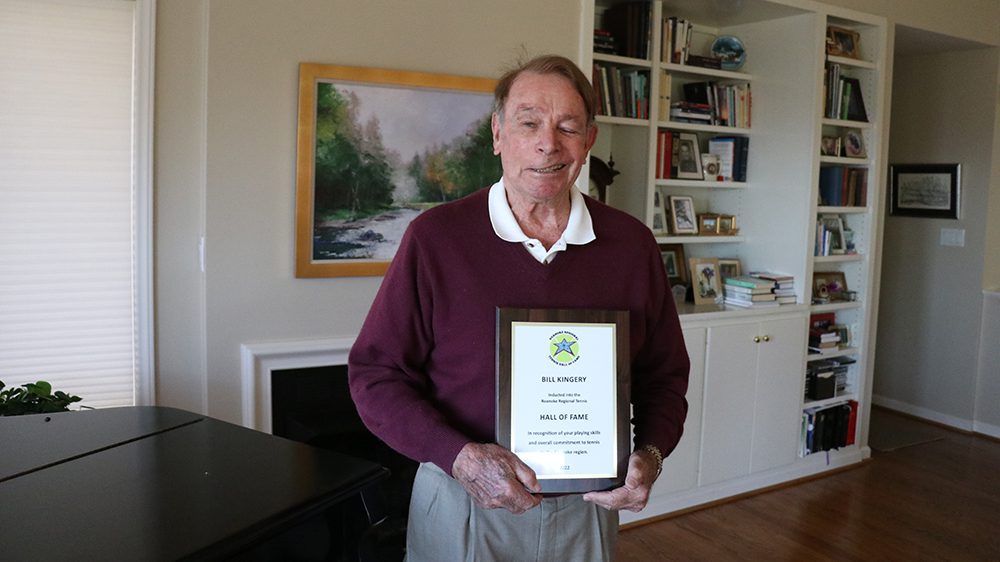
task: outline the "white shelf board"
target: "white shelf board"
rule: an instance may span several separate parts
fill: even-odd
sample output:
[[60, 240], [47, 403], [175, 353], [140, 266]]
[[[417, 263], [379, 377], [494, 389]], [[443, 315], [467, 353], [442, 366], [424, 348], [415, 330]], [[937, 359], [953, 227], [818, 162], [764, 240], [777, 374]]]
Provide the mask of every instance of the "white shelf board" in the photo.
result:
[[868, 208], [863, 206], [821, 206], [817, 207], [817, 214], [863, 214], [868, 212]]
[[837, 263], [861, 261], [864, 261], [865, 254], [845, 254], [839, 255], [817, 256], [813, 256], [814, 263]]
[[688, 179], [672, 179], [658, 179], [654, 182], [657, 186], [668, 187], [689, 187], [704, 188], [727, 189], [745, 189], [747, 186], [747, 182], [722, 181], [690, 180]]
[[877, 68], [876, 64], [872, 62], [848, 57], [828, 55], [827, 60], [829, 62], [851, 67], [855, 68], [873, 70]]
[[852, 128], [865, 129], [872, 128], [872, 123], [865, 121], [856, 121], [840, 119], [822, 118], [822, 124], [828, 126]]
[[595, 120], [599, 123], [614, 125], [620, 125], [642, 127], [649, 127], [649, 119], [639, 119], [624, 117], [601, 115], [595, 116]]
[[808, 400], [804, 402], [803, 409], [810, 408], [825, 408], [825, 407], [841, 403], [845, 403], [850, 400], [857, 400], [857, 395], [854, 393], [847, 393], [827, 399], [819, 400]]
[[652, 64], [649, 60], [602, 53], [594, 53], [593, 56], [594, 61], [604, 62], [640, 68], [652, 68]]
[[741, 236], [725, 236], [721, 235], [717, 236], [683, 235], [674, 236], [662, 234], [656, 234], [656, 240], [658, 244], [708, 244], [737, 243], [745, 241], [745, 237]]
[[811, 305], [810, 310], [815, 313], [854, 309], [861, 308], [864, 304], [860, 301], [853, 301], [851, 302], [839, 302], [824, 304], [817, 304]]
[[666, 63], [660, 63], [660, 67], [672, 73], [677, 73], [718, 78], [739, 81], [744, 81], [748, 82], [752, 81], [752, 75], [745, 73], [687, 65], [668, 62]]
[[833, 358], [851, 356], [860, 353], [859, 349], [854, 347], [840, 348], [837, 352], [829, 353], [807, 353], [807, 362], [811, 362]]
[[751, 134], [751, 129], [745, 128], [711, 125], [704, 125], [696, 123], [690, 123], [670, 121], [658, 121], [657, 126], [665, 129], [712, 133], [726, 135], [734, 135], [747, 136]]

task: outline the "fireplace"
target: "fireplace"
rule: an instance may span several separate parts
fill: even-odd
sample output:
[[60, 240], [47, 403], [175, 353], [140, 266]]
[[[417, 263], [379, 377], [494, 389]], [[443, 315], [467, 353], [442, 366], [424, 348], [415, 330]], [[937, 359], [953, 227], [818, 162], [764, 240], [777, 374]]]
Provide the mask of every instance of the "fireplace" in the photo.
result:
[[360, 559], [397, 560], [402, 558], [410, 494], [417, 463], [395, 452], [367, 430], [360, 418], [349, 393], [346, 361], [352, 340], [315, 340], [243, 345], [244, 425], [280, 436], [379, 463], [390, 470], [391, 476], [359, 497], [345, 502], [326, 514], [331, 542], [338, 552], [332, 559], [359, 559], [355, 552], [360, 552]]

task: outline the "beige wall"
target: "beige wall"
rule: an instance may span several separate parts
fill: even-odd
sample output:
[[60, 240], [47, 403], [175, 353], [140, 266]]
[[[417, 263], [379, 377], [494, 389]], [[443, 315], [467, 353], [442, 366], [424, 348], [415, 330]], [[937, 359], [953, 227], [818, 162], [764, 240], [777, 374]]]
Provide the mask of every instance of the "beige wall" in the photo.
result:
[[[252, 342], [353, 335], [358, 330], [378, 285], [379, 278], [298, 280], [293, 277], [294, 176], [297, 63], [306, 61], [495, 77], [521, 50], [577, 55], [580, 29], [580, 0], [413, 0], [159, 0], [157, 8], [155, 157], [157, 388], [160, 404], [184, 407], [234, 421], [240, 420], [239, 345]], [[934, 0], [837, 0], [835, 4], [898, 18], [901, 23], [998, 45], [996, 0], [960, 0], [969, 12]], [[991, 258], [983, 271], [1000, 285], [1000, 258]], [[205, 273], [199, 270], [199, 240], [205, 236]], [[993, 229], [987, 245], [1000, 250], [1000, 229]]]
[[[305, 61], [494, 77], [520, 53], [556, 52], [575, 58], [578, 47], [579, 1], [508, 0], [503, 2], [438, 0], [407, 2], [380, 0], [171, 0], [158, 2], [156, 96], [157, 344], [157, 372], [159, 403], [204, 411], [230, 421], [240, 420], [240, 344], [252, 342], [355, 335], [381, 279], [375, 278], [301, 280], [293, 278], [293, 238], [297, 64]], [[205, 274], [198, 272], [198, 236], [205, 233]]]
[[[961, 163], [961, 207], [959, 220], [933, 219], [890, 216], [885, 221], [874, 393], [882, 403], [970, 429], [974, 414], [983, 300], [982, 283], [986, 249], [987, 208], [989, 200], [997, 198], [996, 188], [991, 189], [993, 127], [997, 111], [996, 84], [998, 57], [994, 48], [897, 58], [895, 62], [889, 161], [897, 163]], [[964, 247], [941, 246], [941, 229], [957, 229], [965, 232]]]

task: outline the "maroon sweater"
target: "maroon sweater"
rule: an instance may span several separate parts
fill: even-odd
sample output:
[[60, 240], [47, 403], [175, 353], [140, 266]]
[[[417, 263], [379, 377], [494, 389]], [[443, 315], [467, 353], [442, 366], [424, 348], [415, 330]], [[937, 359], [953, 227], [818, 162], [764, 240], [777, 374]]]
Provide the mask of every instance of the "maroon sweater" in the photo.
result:
[[466, 198], [425, 211], [410, 224], [349, 356], [349, 380], [352, 396], [367, 427], [394, 449], [420, 462], [433, 462], [449, 474], [458, 453], [467, 442], [495, 442], [495, 365], [496, 307], [621, 309], [630, 311], [633, 422], [636, 445], [655, 444], [665, 455], [674, 449], [680, 437], [688, 406], [684, 397], [688, 383], [689, 361], [659, 250], [649, 230], [631, 216], [586, 197], [597, 239], [585, 245], [570, 245], [548, 265], [537, 262], [521, 244], [502, 241], [493, 231], [488, 212], [488, 189], [482, 189]]

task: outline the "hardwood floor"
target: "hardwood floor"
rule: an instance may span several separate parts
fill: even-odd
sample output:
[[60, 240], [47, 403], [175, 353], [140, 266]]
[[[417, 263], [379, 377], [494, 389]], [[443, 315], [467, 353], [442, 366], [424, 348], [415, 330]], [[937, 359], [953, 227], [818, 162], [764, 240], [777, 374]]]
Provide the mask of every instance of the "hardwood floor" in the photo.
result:
[[[892, 422], [922, 425], [918, 429], [941, 432], [942, 438], [886, 451], [874, 451], [872, 459], [856, 468], [807, 482], [622, 531], [619, 536], [618, 562], [726, 560], [808, 561], [899, 560], [1000, 561], [1000, 442], [981, 437], [942, 429], [908, 418]], [[880, 415], [903, 417], [883, 409]]]

